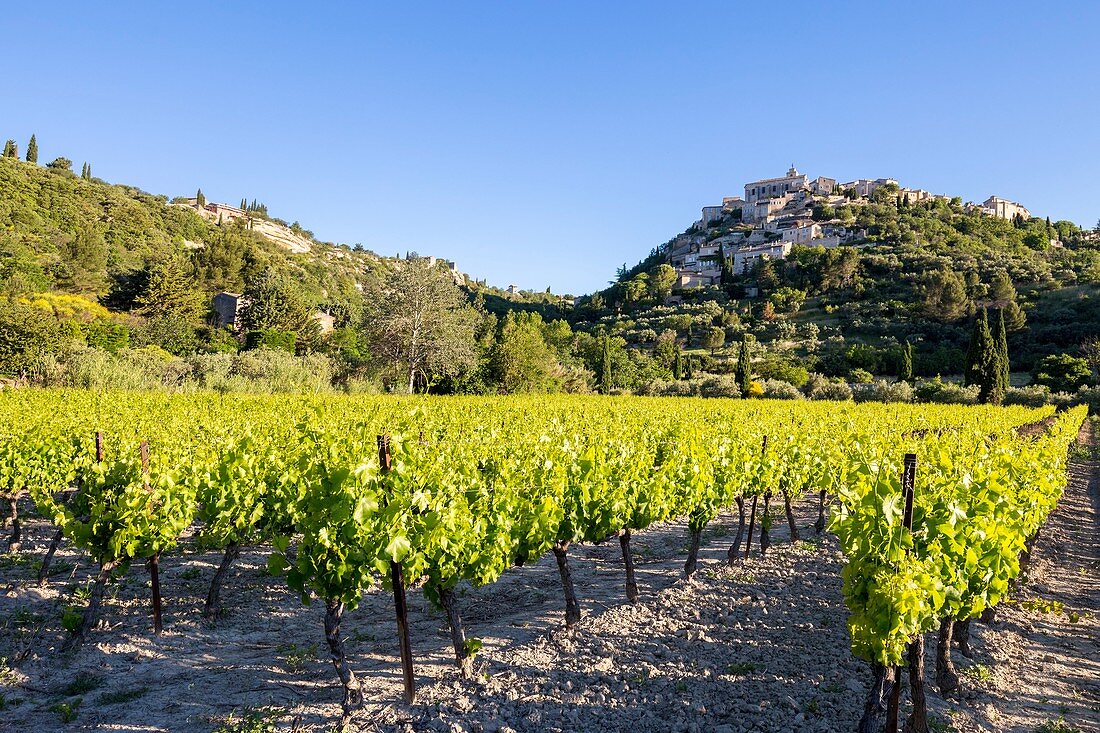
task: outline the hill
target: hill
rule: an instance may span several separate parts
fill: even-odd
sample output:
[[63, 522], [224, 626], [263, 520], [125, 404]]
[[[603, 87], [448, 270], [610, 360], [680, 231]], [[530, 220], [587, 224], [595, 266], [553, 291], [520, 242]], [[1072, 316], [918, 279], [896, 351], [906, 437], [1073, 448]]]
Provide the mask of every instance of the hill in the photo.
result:
[[[16, 158], [12, 141], [0, 161], [0, 376], [44, 384], [107, 387], [170, 387], [294, 391], [302, 389], [401, 389], [402, 383], [436, 391], [496, 391], [506, 379], [513, 389], [559, 389], [567, 382], [586, 390], [593, 380], [570, 353], [573, 333], [561, 319], [572, 298], [490, 286], [460, 272], [455, 263], [410, 252], [403, 257], [383, 257], [362, 248], [319, 241], [306, 228], [272, 217], [262, 203], [242, 201], [240, 207], [206, 201], [200, 190], [195, 198], [169, 198], [95, 178], [86, 164], [79, 177], [63, 157], [45, 166]], [[404, 295], [427, 286], [429, 299], [413, 299], [417, 319], [436, 308], [425, 333], [418, 326], [406, 343], [394, 343], [394, 332], [378, 326], [383, 320], [400, 330]], [[507, 347], [539, 365], [534, 374], [501, 351], [509, 340], [521, 341], [531, 335], [542, 348]], [[555, 331], [560, 349], [550, 349], [543, 336], [555, 321], [568, 332]]]
[[1049, 356], [1094, 357], [1100, 330], [1100, 230], [1087, 231], [1068, 221], [1052, 222], [995, 197], [982, 204], [964, 204], [960, 198], [937, 196], [900, 187], [890, 179], [875, 179], [863, 194], [835, 183], [820, 188], [809, 182], [803, 190], [753, 202], [731, 197], [720, 207], [704, 207], [703, 217], [634, 266], [621, 268], [615, 285], [580, 302], [576, 313], [577, 328], [603, 329], [621, 339], [626, 347], [659, 357], [669, 367], [675, 347], [695, 353], [708, 371], [732, 371], [740, 340], [751, 336], [759, 374], [800, 383], [810, 371], [855, 382], [898, 374], [904, 343], [911, 343], [916, 376], [961, 376], [973, 317], [980, 309], [1005, 309], [1015, 380], [1023, 383]]
[[357, 282], [386, 267], [385, 259], [366, 251], [317, 242], [306, 231], [295, 231], [262, 215], [221, 220], [191, 206], [171, 204], [166, 197], [88, 177], [78, 177], [65, 167], [44, 167], [4, 156], [0, 163], [0, 280], [8, 292], [58, 291], [89, 298], [121, 312], [131, 305], [136, 282], [146, 277], [151, 267], [173, 257], [186, 256], [192, 261], [197, 288], [211, 295], [220, 290], [242, 290], [248, 277], [270, 266], [293, 274], [317, 301], [338, 301], [349, 296]]

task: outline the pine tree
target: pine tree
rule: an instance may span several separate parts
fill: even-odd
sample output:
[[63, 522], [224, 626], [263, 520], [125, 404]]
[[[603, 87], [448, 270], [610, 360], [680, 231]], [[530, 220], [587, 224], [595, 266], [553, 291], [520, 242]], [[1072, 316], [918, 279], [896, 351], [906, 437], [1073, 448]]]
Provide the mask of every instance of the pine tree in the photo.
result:
[[907, 382], [912, 381], [913, 375], [913, 350], [910, 342], [906, 340], [902, 349], [901, 358], [901, 362], [898, 372], [898, 380]]
[[746, 334], [742, 339], [737, 366], [735, 374], [739, 388], [743, 397], [747, 397], [751, 386], [752, 376], [749, 349], [749, 338]]
[[10, 139], [6, 141], [3, 154], [4, 157], [13, 158], [18, 158], [17, 143], [13, 140]]
[[38, 158], [38, 145], [36, 139], [36, 137], [33, 133], [27, 145], [26, 158], [26, 162], [37, 164]]
[[1003, 309], [998, 309], [997, 321], [993, 332], [996, 361], [995, 362], [994, 387], [991, 393], [991, 401], [997, 404], [1001, 404], [1011, 385], [1010, 378], [1011, 368], [1007, 340], [1007, 334], [1004, 311]]

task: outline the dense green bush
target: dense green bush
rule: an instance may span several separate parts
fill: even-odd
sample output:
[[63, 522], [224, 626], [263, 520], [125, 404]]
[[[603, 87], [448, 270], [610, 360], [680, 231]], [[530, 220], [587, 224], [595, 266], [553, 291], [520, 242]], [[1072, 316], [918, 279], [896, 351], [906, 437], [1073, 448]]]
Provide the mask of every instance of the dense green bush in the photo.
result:
[[1090, 383], [1092, 379], [1092, 370], [1087, 360], [1071, 356], [1063, 353], [1046, 356], [1037, 364], [1034, 376], [1034, 383], [1047, 387], [1053, 392], [1074, 392]]
[[245, 350], [251, 350], [263, 348], [274, 350], [279, 350], [294, 353], [297, 339], [297, 333], [267, 329], [248, 332], [245, 338]]

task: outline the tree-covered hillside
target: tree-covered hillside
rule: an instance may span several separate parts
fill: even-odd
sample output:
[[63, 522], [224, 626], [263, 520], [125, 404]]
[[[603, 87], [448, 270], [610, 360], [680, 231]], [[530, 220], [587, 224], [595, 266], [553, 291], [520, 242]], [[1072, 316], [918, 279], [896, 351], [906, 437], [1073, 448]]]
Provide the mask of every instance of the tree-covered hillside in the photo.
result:
[[[869, 199], [848, 202], [842, 206], [813, 205], [813, 218], [858, 233], [851, 245], [826, 248], [794, 245], [786, 259], [762, 260], [745, 273], [735, 274], [729, 262], [722, 269], [721, 284], [673, 291], [674, 272], [666, 262], [671, 243], [657, 248], [635, 268], [622, 267], [616, 284], [582, 302], [577, 311], [579, 328], [597, 329], [621, 338], [628, 347], [657, 356], [671, 343], [681, 350], [695, 351], [706, 370], [732, 373], [740, 340], [750, 337], [758, 372], [800, 384], [812, 371], [851, 382], [899, 374], [906, 343], [912, 345], [915, 376], [962, 375], [974, 315], [983, 308], [1004, 310], [1014, 371], [1038, 373], [1047, 356], [1093, 359], [1100, 332], [1100, 230], [1084, 231], [1071, 222], [1039, 218], [1007, 220], [988, 216], [955, 200], [938, 199], [911, 205], [889, 185]], [[683, 236], [712, 242], [745, 227], [734, 213], [702, 230], [692, 227]]]
[[[573, 301], [549, 293], [509, 292], [467, 279], [447, 263], [414, 254], [389, 259], [365, 250], [315, 241], [306, 229], [271, 217], [262, 202], [245, 200], [228, 218], [211, 210], [200, 190], [194, 199], [172, 199], [96, 179], [86, 163], [78, 177], [66, 158], [41, 166], [34, 155], [20, 161], [16, 144], [10, 140], [0, 161], [0, 376], [45, 385], [282, 391], [334, 389], [467, 392], [588, 390], [595, 383], [592, 369], [574, 352], [573, 333], [561, 313]], [[223, 290], [241, 294], [232, 326], [220, 322], [211, 299]]]

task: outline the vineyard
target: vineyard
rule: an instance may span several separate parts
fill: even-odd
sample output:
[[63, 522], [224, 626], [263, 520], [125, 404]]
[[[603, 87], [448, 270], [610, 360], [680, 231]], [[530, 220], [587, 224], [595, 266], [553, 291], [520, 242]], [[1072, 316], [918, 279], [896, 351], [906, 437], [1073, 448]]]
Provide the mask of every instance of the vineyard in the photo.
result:
[[[947, 695], [960, 684], [949, 654], [953, 644], [966, 645], [971, 619], [990, 618], [1027, 565], [1033, 542], [1066, 486], [1067, 452], [1085, 418], [1084, 407], [1073, 410], [851, 403], [541, 397], [435, 398], [124, 394], [25, 390], [0, 393], [0, 494], [10, 505], [9, 557], [21, 549], [24, 515], [44, 518], [52, 525], [37, 567], [37, 587], [62, 582], [52, 560], [62, 547], [78, 551], [96, 570], [60, 619], [66, 633], [57, 648], [22, 651], [61, 659], [95, 643], [100, 624], [111, 622], [106, 595], [129, 575], [147, 573], [150, 633], [167, 633], [159, 575], [182, 557], [182, 549], [218, 553], [220, 564], [207, 579], [201, 615], [214, 629], [230, 615], [256, 613], [239, 605], [231, 571], [243, 553], [262, 553], [270, 583], [283, 583], [306, 604], [317, 604], [316, 637], [328, 650], [345, 726], [368, 725], [361, 711], [372, 680], [348, 651], [346, 626], [365, 596], [389, 598], [391, 617], [374, 621], [398, 654], [405, 703], [417, 700], [417, 641], [410, 623], [411, 594], [422, 594], [448, 626], [457, 678], [477, 677], [482, 641], [466, 634], [463, 615], [465, 596], [552, 556], [557, 567], [565, 627], [574, 630], [585, 614], [573, 585], [577, 547], [598, 544], [619, 551], [617, 587], [626, 608], [644, 597], [632, 542], [640, 532], [678, 520], [686, 521], [683, 575], [696, 575], [705, 531], [721, 517], [732, 517], [722, 556], [730, 566], [748, 567], [771, 552], [778, 522], [790, 543], [831, 532], [843, 553], [843, 589], [852, 655], [869, 663], [867, 701], [860, 730], [930, 730], [925, 715], [923, 634], [937, 635], [936, 684]], [[809, 535], [796, 513], [811, 514]], [[279, 622], [273, 618], [269, 635], [279, 639]]]

